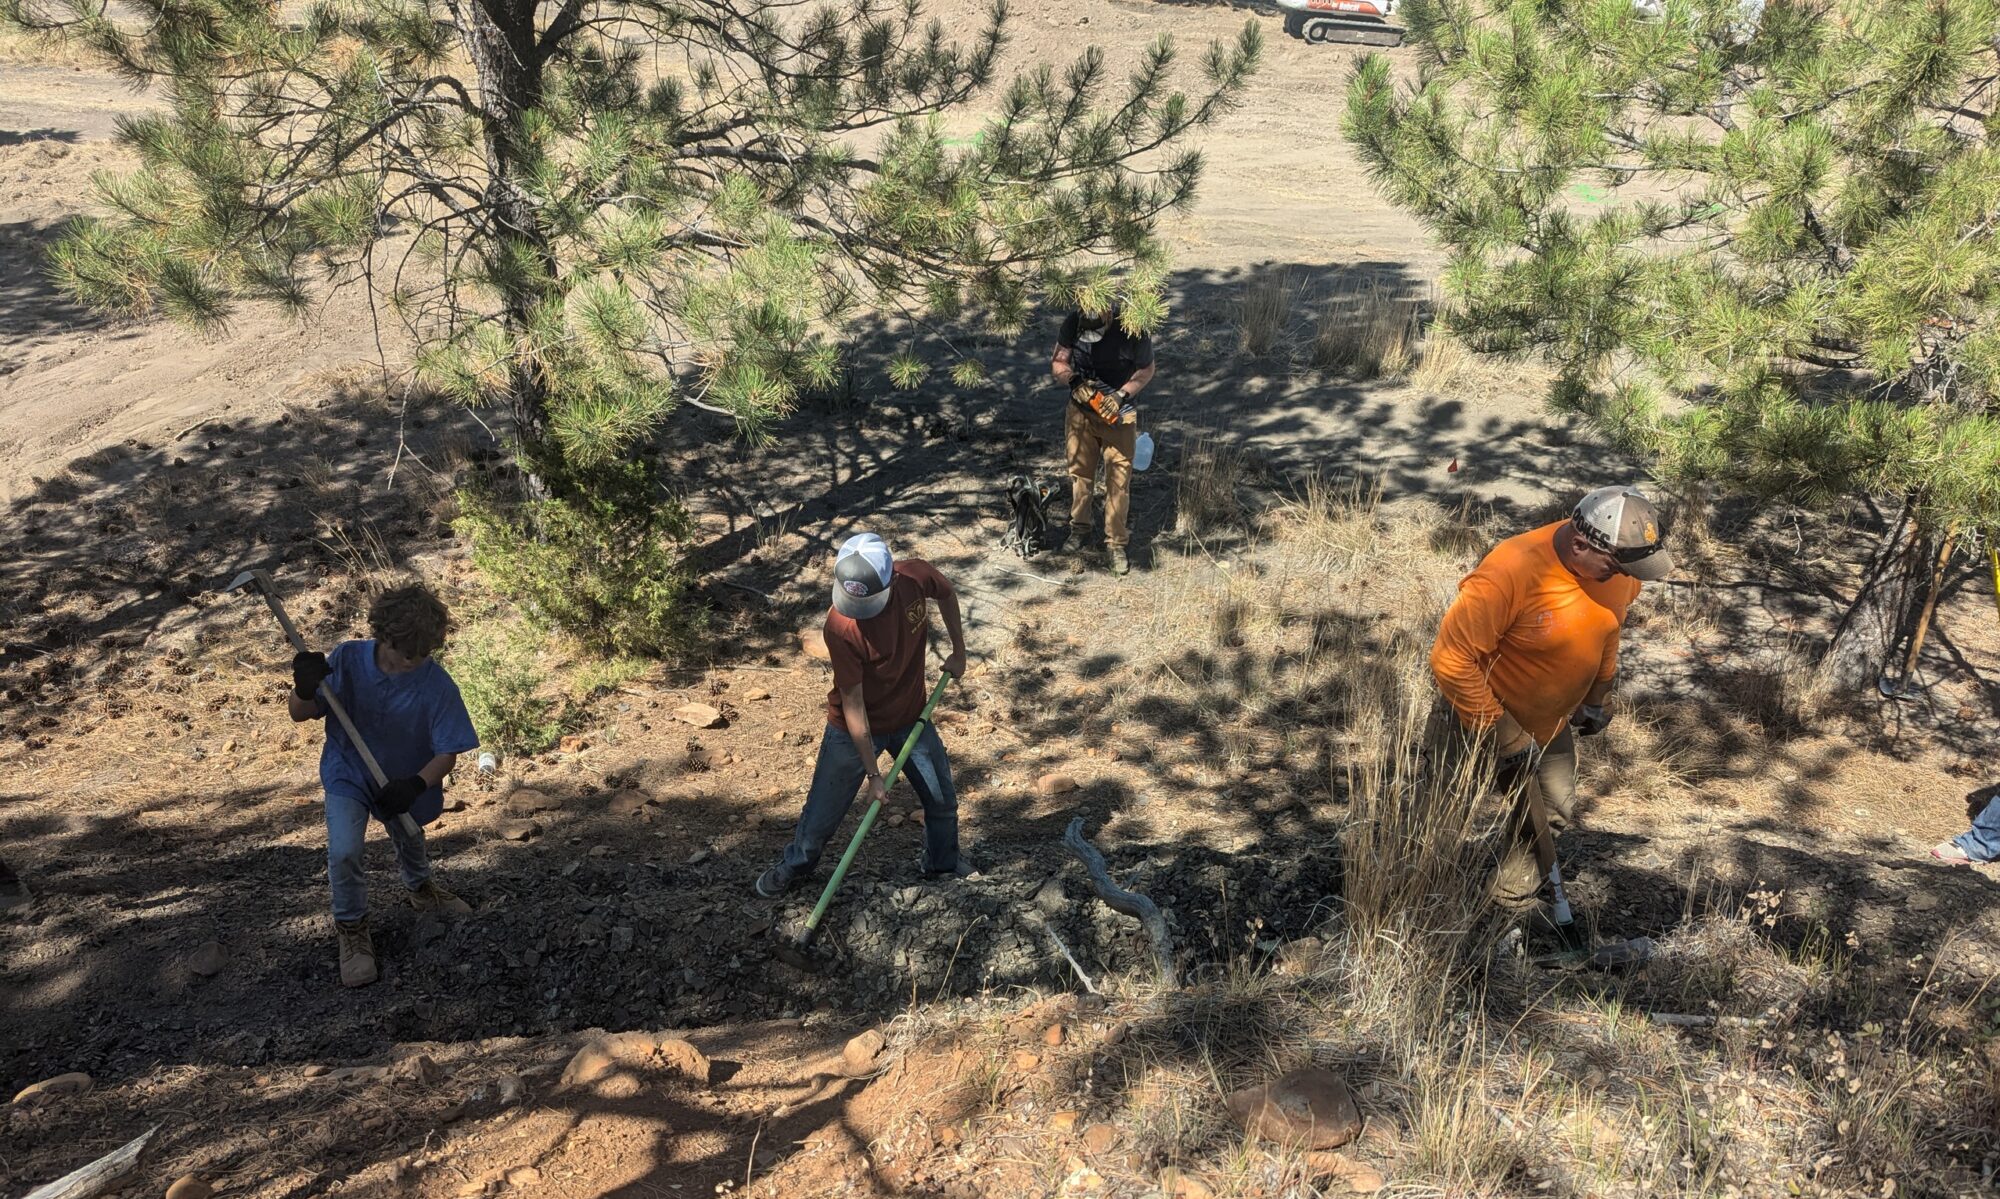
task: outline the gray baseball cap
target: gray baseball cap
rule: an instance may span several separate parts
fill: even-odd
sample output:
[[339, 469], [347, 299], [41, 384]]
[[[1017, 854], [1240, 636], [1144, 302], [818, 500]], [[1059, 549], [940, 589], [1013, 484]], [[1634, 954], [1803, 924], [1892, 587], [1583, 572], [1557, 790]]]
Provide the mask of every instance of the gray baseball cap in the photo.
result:
[[849, 538], [839, 549], [835, 566], [832, 593], [833, 607], [842, 614], [858, 620], [868, 619], [881, 613], [889, 602], [894, 566], [893, 558], [886, 544], [874, 534], [862, 533]]
[[1627, 486], [1610, 486], [1591, 491], [1580, 500], [1571, 516], [1572, 525], [1588, 540], [1614, 557], [1621, 572], [1642, 581], [1659, 581], [1672, 571], [1674, 561], [1663, 543], [1663, 531], [1657, 508], [1637, 489]]

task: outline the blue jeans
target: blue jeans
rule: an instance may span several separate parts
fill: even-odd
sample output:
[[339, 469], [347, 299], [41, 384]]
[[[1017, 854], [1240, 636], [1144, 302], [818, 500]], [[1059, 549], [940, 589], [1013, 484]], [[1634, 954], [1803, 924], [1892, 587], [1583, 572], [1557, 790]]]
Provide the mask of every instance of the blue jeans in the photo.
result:
[[[811, 871], [852, 805], [864, 781], [864, 769], [849, 732], [843, 727], [829, 722], [825, 730], [808, 796], [793, 838], [781, 861], [789, 877]], [[946, 751], [933, 725], [925, 724], [899, 778], [908, 780], [921, 801], [925, 816], [924, 870], [949, 872], [958, 864], [957, 801]], [[898, 752], [909, 733], [908, 727], [890, 732], [873, 732], [876, 749]]]
[[[340, 792], [328, 792], [325, 797], [329, 874], [334, 920], [345, 923], [361, 920], [367, 914], [367, 896], [363, 865], [366, 830], [372, 812], [361, 798]], [[406, 887], [414, 889], [432, 877], [421, 827], [413, 839], [394, 821], [385, 824]]]
[[1975, 861], [1986, 862], [2000, 860], [2000, 803], [1991, 799], [1972, 821], [1970, 830], [1953, 839], [1953, 843]]

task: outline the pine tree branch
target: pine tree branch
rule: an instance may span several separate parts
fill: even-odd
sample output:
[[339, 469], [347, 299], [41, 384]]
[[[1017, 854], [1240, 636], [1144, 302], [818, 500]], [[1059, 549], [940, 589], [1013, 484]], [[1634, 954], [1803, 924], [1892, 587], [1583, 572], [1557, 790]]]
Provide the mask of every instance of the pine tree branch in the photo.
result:
[[[800, 165], [800, 156], [776, 151], [760, 151], [741, 146], [726, 145], [685, 147], [678, 151], [679, 158], [697, 160], [720, 159], [784, 166], [795, 168]], [[873, 174], [881, 174], [884, 166], [877, 160], [856, 157], [841, 159], [840, 165]]]
[[580, 29], [582, 12], [592, 0], [565, 0], [561, 8], [544, 30], [537, 42], [536, 55], [538, 62], [545, 65], [562, 49], [569, 38]]
[[1829, 267], [1837, 274], [1844, 274], [1852, 268], [1853, 261], [1845, 246], [1841, 244], [1826, 230], [1811, 202], [1802, 202], [1800, 206], [1802, 222], [1826, 255]]

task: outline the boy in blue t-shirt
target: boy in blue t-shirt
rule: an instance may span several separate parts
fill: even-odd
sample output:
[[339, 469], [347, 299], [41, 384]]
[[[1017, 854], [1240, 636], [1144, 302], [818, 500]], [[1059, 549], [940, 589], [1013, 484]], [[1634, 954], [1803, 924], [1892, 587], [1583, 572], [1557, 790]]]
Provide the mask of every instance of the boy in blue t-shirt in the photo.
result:
[[342, 642], [330, 655], [308, 651], [295, 655], [288, 709], [295, 723], [329, 715], [315, 693], [323, 680], [343, 706], [390, 781], [378, 789], [364, 761], [337, 721], [328, 720], [320, 770], [325, 796], [329, 875], [343, 986], [358, 987], [377, 981], [376, 959], [366, 923], [367, 898], [362, 859], [368, 817], [384, 822], [396, 853], [405, 887], [418, 910], [453, 915], [469, 914], [470, 906], [434, 881], [422, 834], [406, 834], [397, 817], [407, 812], [420, 826], [436, 819], [443, 809], [442, 781], [461, 753], [477, 748], [478, 738], [456, 684], [431, 655], [443, 645], [449, 622], [446, 607], [428, 588], [415, 583], [380, 592], [369, 607], [369, 624], [375, 639]]

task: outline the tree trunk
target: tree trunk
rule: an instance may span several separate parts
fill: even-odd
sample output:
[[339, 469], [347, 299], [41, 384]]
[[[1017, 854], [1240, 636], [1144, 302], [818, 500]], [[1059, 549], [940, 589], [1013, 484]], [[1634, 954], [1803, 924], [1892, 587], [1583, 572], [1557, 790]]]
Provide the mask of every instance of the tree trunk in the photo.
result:
[[[542, 63], [534, 16], [538, 0], [456, 0], [450, 7], [463, 46], [476, 71], [479, 84], [487, 181], [482, 202], [498, 228], [486, 235], [489, 256], [525, 245], [541, 260], [544, 276], [553, 280], [558, 275], [556, 259], [528, 193], [516, 176], [521, 164], [519, 114], [540, 104]], [[522, 450], [546, 447], [549, 429], [548, 386], [538, 367], [517, 357], [510, 371], [507, 408]], [[514, 287], [502, 295], [502, 320], [509, 334], [518, 339], [526, 336], [534, 308], [544, 297], [532, 288]], [[546, 494], [546, 486], [530, 462], [520, 462], [530, 497]]]
[[1906, 503], [1902, 518], [1879, 544], [1863, 576], [1863, 584], [1839, 623], [1822, 663], [1834, 684], [1844, 692], [1873, 687], [1887, 672], [1907, 618], [1914, 587], [1924, 568], [1923, 539], [1918, 536], [1909, 518], [1911, 509]]

